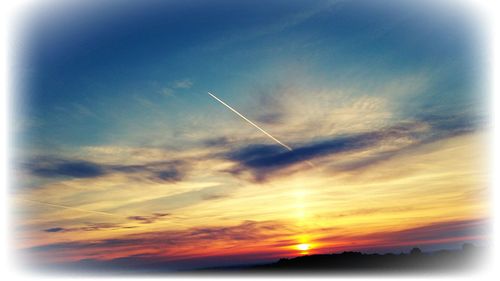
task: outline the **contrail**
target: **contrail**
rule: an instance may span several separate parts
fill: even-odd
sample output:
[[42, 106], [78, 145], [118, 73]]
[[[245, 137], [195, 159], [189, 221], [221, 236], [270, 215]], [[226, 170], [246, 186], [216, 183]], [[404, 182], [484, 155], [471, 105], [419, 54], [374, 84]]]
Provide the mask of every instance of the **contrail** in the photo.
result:
[[216, 97], [216, 96], [209, 92], [207, 92], [209, 95], [228, 108], [240, 117], [256, 128], [269, 137], [277, 143], [284, 147], [285, 148], [290, 151], [292, 151], [292, 148], [274, 137], [263, 129], [244, 116], [233, 108], [227, 104], [223, 101]]
[[[126, 216], [100, 211], [91, 210], [72, 207], [64, 205], [50, 203], [41, 201], [33, 200], [22, 198], [17, 198], [17, 199], [26, 201], [32, 203], [54, 207], [60, 208], [77, 211], [89, 213], [94, 214], [110, 216], [122, 218], [130, 220], [131, 216]], [[184, 224], [168, 221], [156, 221], [155, 224], [172, 224], [185, 226]]]
[[73, 207], [62, 205], [50, 203], [39, 201], [22, 198], [18, 198], [20, 199], [29, 202], [44, 205], [48, 206], [61, 208], [78, 211], [102, 215], [118, 217], [125, 218], [127, 217], [123, 216], [122, 216], [115, 214], [99, 211], [90, 210]]

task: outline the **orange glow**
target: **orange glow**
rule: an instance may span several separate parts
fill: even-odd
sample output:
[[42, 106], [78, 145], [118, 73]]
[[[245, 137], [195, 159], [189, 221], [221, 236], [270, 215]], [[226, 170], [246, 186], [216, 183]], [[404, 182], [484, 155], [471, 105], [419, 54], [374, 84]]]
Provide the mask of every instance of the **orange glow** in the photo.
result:
[[[21, 210], [30, 218], [17, 221], [20, 225], [17, 237], [20, 247], [27, 249], [34, 248], [33, 254], [40, 260], [54, 262], [75, 261], [85, 259], [107, 260], [144, 254], [163, 260], [170, 260], [245, 255], [254, 259], [276, 259], [301, 255], [322, 254], [378, 247], [392, 247], [450, 243], [460, 243], [465, 240], [479, 241], [485, 239], [480, 234], [443, 236], [435, 232], [453, 233], [458, 229], [474, 229], [480, 227], [488, 211], [482, 197], [488, 181], [479, 164], [481, 157], [470, 151], [481, 151], [477, 145], [479, 136], [466, 135], [453, 138], [419, 147], [419, 149], [381, 162], [375, 170], [367, 170], [354, 177], [347, 174], [325, 174], [319, 170], [306, 170], [287, 177], [277, 176], [257, 185], [253, 183], [243, 183], [250, 188], [227, 189], [219, 184], [230, 180], [224, 176], [192, 178], [174, 184], [169, 182], [142, 181], [130, 186], [130, 175], [106, 175], [94, 178], [61, 179], [17, 196], [22, 200], [16, 200], [16, 210]], [[230, 190], [231, 197], [196, 201], [206, 195], [224, 194]], [[45, 204], [33, 204], [34, 200], [72, 206], [71, 210]], [[95, 213], [78, 211], [78, 209], [103, 211], [117, 214], [116, 218]], [[228, 164], [220, 160], [206, 160], [209, 167]], [[139, 153], [143, 157], [160, 154], [155, 150]], [[103, 162], [109, 158], [94, 155]], [[189, 194], [198, 194], [192, 200]], [[113, 155], [123, 150], [118, 149]]]

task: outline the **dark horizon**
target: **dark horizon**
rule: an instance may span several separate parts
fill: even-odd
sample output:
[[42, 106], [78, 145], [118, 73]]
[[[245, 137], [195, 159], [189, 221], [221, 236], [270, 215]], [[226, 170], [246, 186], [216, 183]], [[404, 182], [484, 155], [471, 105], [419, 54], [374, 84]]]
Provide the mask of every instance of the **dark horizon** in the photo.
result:
[[301, 255], [293, 257], [275, 259], [267, 262], [226, 262], [209, 266], [177, 264], [177, 268], [172, 268], [172, 262], [164, 262], [138, 257], [134, 259], [117, 259], [108, 261], [96, 260], [84, 260], [77, 262], [66, 263], [64, 266], [56, 265], [51, 266], [31, 264], [25, 266], [40, 272], [60, 274], [77, 273], [85, 275], [111, 275], [130, 274], [134, 275], [171, 273], [176, 274], [218, 274], [253, 273], [284, 273], [289, 272], [318, 273], [339, 272], [337, 273], [362, 274], [368, 272], [389, 273], [393, 272], [406, 273], [418, 272], [430, 274], [440, 272], [457, 272], [470, 271], [478, 269], [485, 257], [489, 254], [485, 247], [478, 247], [470, 243], [464, 243], [460, 249], [442, 249], [430, 251], [423, 251], [418, 247], [413, 247], [408, 251], [376, 253], [367, 251], [347, 251], [307, 255]]

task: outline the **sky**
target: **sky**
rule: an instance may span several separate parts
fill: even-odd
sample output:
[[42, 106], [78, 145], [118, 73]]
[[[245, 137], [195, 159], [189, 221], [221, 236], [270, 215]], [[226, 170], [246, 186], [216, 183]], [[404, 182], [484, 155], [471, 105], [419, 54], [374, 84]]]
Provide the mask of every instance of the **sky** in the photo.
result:
[[[460, 248], [464, 242], [486, 245], [489, 216], [487, 154], [488, 115], [483, 87], [483, 59], [478, 25], [463, 7], [436, 4], [354, 1], [111, 1], [106, 4], [91, 2], [65, 7], [42, 6], [29, 16], [19, 43], [23, 50], [16, 68], [21, 102], [13, 122], [16, 187], [11, 189], [15, 246], [24, 257], [45, 265], [85, 264], [96, 267], [104, 264], [141, 265], [154, 263], [172, 269], [266, 262], [299, 255], [351, 251], [403, 253], [416, 246], [426, 251]], [[210, 96], [209, 91], [291, 149], [284, 147]]]

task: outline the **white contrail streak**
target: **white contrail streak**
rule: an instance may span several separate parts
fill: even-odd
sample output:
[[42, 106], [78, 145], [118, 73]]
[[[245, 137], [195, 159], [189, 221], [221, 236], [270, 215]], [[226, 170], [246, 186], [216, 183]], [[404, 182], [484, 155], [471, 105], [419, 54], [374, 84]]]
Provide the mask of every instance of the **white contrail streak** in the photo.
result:
[[22, 198], [18, 198], [20, 199], [29, 202], [44, 205], [54, 207], [67, 209], [77, 211], [95, 214], [110, 216], [125, 218], [127, 217], [123, 216], [122, 216], [115, 214], [99, 211], [90, 210], [73, 207], [62, 205], [50, 203], [39, 201]]
[[[126, 216], [100, 211], [91, 210], [78, 208], [64, 205], [56, 204], [40, 201], [27, 199], [25, 198], [19, 198], [17, 199], [22, 200], [28, 202], [47, 206], [77, 211], [93, 214], [103, 215], [117, 217], [126, 219], [130, 219], [131, 217], [130, 216]], [[156, 221], [155, 224], [172, 224], [186, 226], [183, 224], [177, 223], [169, 221]]]
[[274, 137], [263, 129], [244, 116], [233, 108], [227, 104], [223, 101], [216, 97], [216, 96], [209, 92], [207, 92], [209, 95], [225, 106], [236, 114], [243, 119], [256, 128], [269, 137], [277, 143], [284, 147], [285, 148], [290, 151], [292, 151], [292, 148]]

